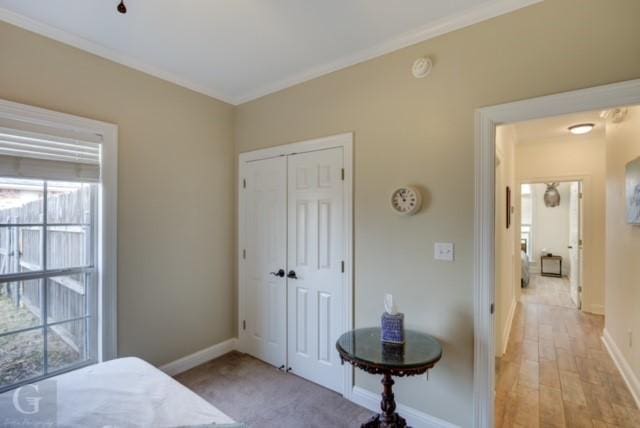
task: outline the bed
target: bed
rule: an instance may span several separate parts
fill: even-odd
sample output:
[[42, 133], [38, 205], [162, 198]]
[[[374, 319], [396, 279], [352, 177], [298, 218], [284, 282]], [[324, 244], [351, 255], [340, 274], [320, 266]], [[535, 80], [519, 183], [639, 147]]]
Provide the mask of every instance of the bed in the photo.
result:
[[[55, 382], [48, 382], [57, 386], [57, 426], [66, 427], [160, 427], [213, 426], [220, 424], [240, 427], [229, 417], [196, 394], [167, 375], [141, 359], [131, 357], [117, 359], [83, 368], [52, 378]], [[13, 398], [14, 391], [10, 391], [0, 396], [6, 404]]]

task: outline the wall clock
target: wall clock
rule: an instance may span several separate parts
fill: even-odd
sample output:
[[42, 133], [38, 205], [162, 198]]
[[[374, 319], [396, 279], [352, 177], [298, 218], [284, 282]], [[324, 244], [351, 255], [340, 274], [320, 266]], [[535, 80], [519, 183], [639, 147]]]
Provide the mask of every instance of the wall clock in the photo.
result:
[[414, 215], [420, 210], [422, 201], [419, 189], [411, 186], [406, 186], [398, 188], [392, 192], [390, 202], [392, 209], [397, 213], [401, 215]]

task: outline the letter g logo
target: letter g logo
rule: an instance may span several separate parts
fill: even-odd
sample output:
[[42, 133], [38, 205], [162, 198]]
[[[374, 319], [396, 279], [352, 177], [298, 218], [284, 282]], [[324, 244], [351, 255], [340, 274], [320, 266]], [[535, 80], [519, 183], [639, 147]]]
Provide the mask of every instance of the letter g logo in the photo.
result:
[[26, 410], [23, 406], [20, 401], [20, 395], [23, 389], [30, 387], [37, 393], [40, 391], [38, 385], [25, 385], [27, 386], [20, 387], [15, 390], [13, 394], [13, 404], [16, 410], [25, 415], [30, 415], [38, 413], [40, 409], [40, 402], [42, 399], [42, 397], [25, 397], [24, 401], [30, 408]]

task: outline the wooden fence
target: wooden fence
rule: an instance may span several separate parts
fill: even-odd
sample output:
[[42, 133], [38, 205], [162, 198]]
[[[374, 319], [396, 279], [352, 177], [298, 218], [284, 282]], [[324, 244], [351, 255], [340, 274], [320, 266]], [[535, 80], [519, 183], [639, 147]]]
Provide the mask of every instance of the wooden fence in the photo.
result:
[[[91, 186], [84, 186], [74, 192], [61, 193], [49, 192], [47, 203], [47, 249], [46, 253], [48, 269], [60, 269], [86, 266], [90, 264], [91, 250]], [[11, 299], [18, 309], [23, 308], [28, 310], [40, 320], [44, 300], [43, 287], [47, 287], [47, 314], [48, 322], [57, 322], [84, 316], [87, 312], [86, 288], [90, 282], [85, 280], [85, 273], [53, 277], [44, 280], [27, 280], [0, 285], [0, 295], [4, 295]], [[30, 225], [26, 226], [0, 227], [0, 274], [17, 273], [43, 270], [43, 226]], [[14, 208], [0, 210], [0, 225], [18, 224], [43, 223], [42, 200], [36, 200]], [[85, 338], [84, 321], [56, 325], [52, 330], [77, 351], [82, 350]]]

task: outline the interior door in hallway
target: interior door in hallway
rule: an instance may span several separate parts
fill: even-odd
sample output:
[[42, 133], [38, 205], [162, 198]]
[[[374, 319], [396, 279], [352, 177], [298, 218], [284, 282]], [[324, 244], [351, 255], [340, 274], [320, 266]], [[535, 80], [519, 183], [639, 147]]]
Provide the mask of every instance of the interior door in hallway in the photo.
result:
[[570, 190], [569, 213], [570, 217], [569, 224], [569, 245], [570, 271], [569, 275], [571, 299], [579, 310], [581, 306], [582, 276], [582, 193], [582, 189], [581, 182], [572, 182], [570, 185]]
[[340, 333], [344, 331], [343, 308], [343, 263], [345, 250], [343, 225], [344, 214], [342, 169], [343, 165], [343, 148], [322, 150], [288, 156], [288, 355], [289, 367], [293, 373], [333, 390], [341, 391], [342, 369], [335, 346]]
[[277, 367], [284, 367], [286, 363], [286, 244], [287, 220], [286, 205], [287, 161], [284, 156], [247, 163], [244, 184], [245, 207], [241, 218], [244, 235], [241, 281], [245, 284], [241, 304], [245, 305], [240, 347], [247, 353]]

